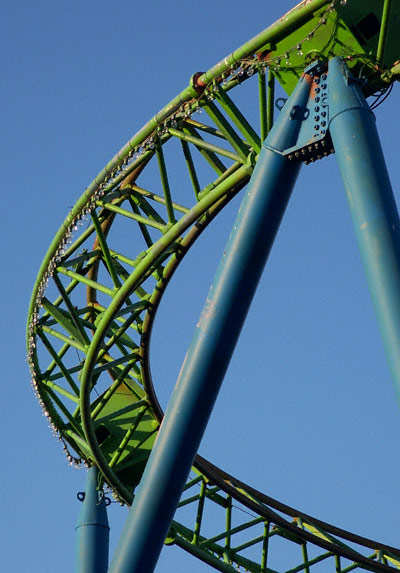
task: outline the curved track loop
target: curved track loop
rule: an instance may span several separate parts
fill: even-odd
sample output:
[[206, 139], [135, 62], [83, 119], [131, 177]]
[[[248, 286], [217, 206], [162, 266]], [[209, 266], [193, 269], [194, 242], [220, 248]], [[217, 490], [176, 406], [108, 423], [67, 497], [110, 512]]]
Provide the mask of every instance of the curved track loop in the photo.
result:
[[[337, 1], [312, 0], [293, 10], [287, 18], [267, 29], [206, 73], [193, 76], [191, 84], [137, 133], [117, 154], [78, 200], [57, 234], [43, 262], [34, 289], [28, 317], [28, 356], [33, 383], [46, 416], [73, 464], [98, 465], [106, 483], [120, 500], [130, 505], [134, 488], [139, 482], [163, 415], [151, 377], [149, 345], [154, 318], [167, 284], [187, 251], [224, 206], [247, 184], [263, 140], [273, 123], [274, 76], [288, 71], [297, 76], [305, 62], [281, 63], [282, 58], [267, 59], [265, 45], [286, 36], [295, 19], [302, 21], [315, 20], [303, 42], [313, 41], [330, 26], [330, 42], [324, 42], [326, 58], [331, 54], [337, 27]], [[349, 571], [357, 567], [380, 572], [400, 568], [400, 552], [329, 525], [266, 497], [198, 456], [166, 543], [175, 543], [220, 571], [273, 571], [284, 567], [291, 571], [318, 571], [318, 563], [332, 561], [336, 571]], [[353, 62], [373, 72], [377, 66], [353, 55]], [[299, 44], [285, 51], [285, 59], [299, 54]], [[239, 98], [235, 102], [230, 91], [241, 84]], [[213, 526], [203, 515], [211, 513]], [[341, 50], [351, 50], [341, 43]], [[202, 116], [192, 115], [201, 110]]]

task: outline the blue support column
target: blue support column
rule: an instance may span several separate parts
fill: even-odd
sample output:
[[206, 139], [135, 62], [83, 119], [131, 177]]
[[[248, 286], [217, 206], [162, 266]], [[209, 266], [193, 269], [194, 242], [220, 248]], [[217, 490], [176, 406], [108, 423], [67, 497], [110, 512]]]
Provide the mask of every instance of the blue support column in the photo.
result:
[[253, 175], [247, 189], [235, 224], [200, 318], [176, 386], [169, 403], [166, 413], [112, 561], [110, 573], [149, 573], [153, 571], [209, 418], [262, 272], [284, 213], [300, 168], [300, 163], [288, 160], [281, 152], [295, 145], [304, 115], [295, 112], [307, 105], [312, 78], [305, 74], [287, 103], [263, 147]]
[[364, 265], [366, 274], [398, 400], [400, 405], [400, 226], [398, 213], [376, 127], [374, 116], [365, 100], [357, 81], [349, 73], [345, 63], [340, 59], [335, 58], [329, 63], [328, 88], [330, 123], [330, 131], [346, 191], [355, 230]]
[[82, 497], [82, 504], [76, 528], [76, 565], [75, 569], [76, 573], [106, 573], [108, 569], [109, 543], [109, 527], [106, 506], [106, 501], [104, 497], [103, 492], [98, 490], [98, 469], [92, 466], [88, 471], [85, 493]]

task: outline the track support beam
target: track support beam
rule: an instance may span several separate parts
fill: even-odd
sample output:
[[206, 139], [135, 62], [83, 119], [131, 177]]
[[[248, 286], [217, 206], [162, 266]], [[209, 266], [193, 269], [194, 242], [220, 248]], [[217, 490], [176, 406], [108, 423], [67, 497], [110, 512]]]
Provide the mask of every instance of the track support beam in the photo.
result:
[[361, 91], [359, 82], [350, 75], [343, 60], [336, 58], [329, 63], [328, 90], [330, 121], [330, 131], [349, 204], [355, 231], [376, 313], [399, 405], [400, 405], [400, 220], [373, 115]]
[[76, 573], [106, 573], [108, 569], [109, 543], [109, 526], [106, 507], [106, 499], [104, 498], [103, 491], [98, 489], [98, 483], [99, 473], [96, 467], [91, 467], [88, 471], [85, 493], [78, 498], [82, 500], [82, 504], [81, 509], [76, 527], [76, 565], [75, 569]]
[[302, 121], [294, 111], [307, 105], [312, 79], [309, 75], [305, 74], [282, 111], [279, 118], [264, 144], [248, 187], [232, 232], [212, 285], [174, 391], [172, 395], [163, 421], [110, 567], [110, 573], [149, 573], [154, 570], [178, 502], [192, 465], [257, 286], [283, 216], [299, 171], [301, 163], [289, 160], [282, 152], [296, 144]]

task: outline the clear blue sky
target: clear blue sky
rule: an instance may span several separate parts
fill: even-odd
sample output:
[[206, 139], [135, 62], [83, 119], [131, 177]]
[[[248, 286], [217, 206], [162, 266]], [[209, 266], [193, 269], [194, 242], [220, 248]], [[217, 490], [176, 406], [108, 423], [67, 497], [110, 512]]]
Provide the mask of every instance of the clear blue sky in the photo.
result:
[[[42, 414], [32, 391], [25, 355], [25, 322], [30, 295], [42, 257], [69, 209], [114, 153], [153, 115], [186, 86], [192, 73], [207, 69], [293, 7], [293, 0], [251, 0], [248, 4], [234, 0], [119, 2], [16, 1], [3, 3], [0, 9], [2, 68], [1, 108], [2, 230], [3, 267], [1, 293], [2, 353], [2, 457], [1, 534], [2, 560], [8, 573], [68, 573], [74, 566], [74, 529], [79, 509], [76, 493], [84, 488], [85, 471], [70, 469]], [[201, 448], [201, 453], [231, 473], [268, 494], [334, 524], [392, 545], [400, 545], [399, 478], [400, 416], [384, 356], [335, 158], [331, 157], [303, 170]], [[164, 406], [173, 385], [237, 206], [237, 201], [217, 228], [209, 230], [203, 244], [190, 253], [172, 283], [161, 308], [153, 341], [154, 378], [167, 380], [161, 390]], [[400, 167], [398, 159], [398, 89], [397, 85], [388, 101], [377, 110], [377, 119], [396, 198], [400, 200]], [[165, 548], [156, 573], [175, 571], [205, 572], [210, 569], [178, 550]], [[113, 503], [109, 513], [114, 548], [127, 511]], [[180, 304], [179, 322], [170, 336], [171, 317], [175, 317]]]

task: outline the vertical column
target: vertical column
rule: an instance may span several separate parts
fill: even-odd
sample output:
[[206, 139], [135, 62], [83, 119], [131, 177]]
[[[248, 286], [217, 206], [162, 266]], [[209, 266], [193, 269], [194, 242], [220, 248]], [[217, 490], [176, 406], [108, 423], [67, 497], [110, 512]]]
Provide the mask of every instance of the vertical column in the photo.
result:
[[91, 467], [88, 471], [86, 486], [81, 508], [76, 528], [76, 565], [75, 569], [76, 573], [106, 573], [108, 569], [109, 537], [109, 527], [105, 499], [103, 495], [103, 491], [98, 489], [98, 478], [99, 474], [97, 468]]
[[328, 88], [330, 123], [330, 131], [347, 195], [356, 235], [360, 250], [381, 333], [398, 400], [400, 405], [400, 226], [399, 217], [375, 123], [375, 119], [363, 95], [358, 82], [350, 74], [343, 60], [336, 58], [329, 63]]
[[110, 567], [110, 573], [150, 573], [154, 568], [208, 421], [258, 283], [283, 216], [301, 165], [287, 159], [280, 151], [295, 145], [302, 121], [294, 111], [294, 106], [306, 106], [312, 81], [310, 75], [304, 75], [280, 115], [279, 119], [267, 138], [248, 186], [236, 221], [201, 315], [158, 435]]

